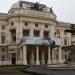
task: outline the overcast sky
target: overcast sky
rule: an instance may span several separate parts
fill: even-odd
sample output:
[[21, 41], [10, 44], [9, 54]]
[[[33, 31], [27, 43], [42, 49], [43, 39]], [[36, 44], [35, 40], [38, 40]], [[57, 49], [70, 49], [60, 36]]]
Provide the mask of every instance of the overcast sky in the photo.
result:
[[[54, 11], [57, 16], [57, 19], [60, 21], [68, 22], [73, 23], [75, 23], [75, 0], [26, 0], [24, 1], [37, 2], [44, 4], [45, 4], [49, 7], [51, 7], [52, 6]], [[8, 11], [14, 3], [18, 1], [19, 0], [1, 0], [0, 3], [0, 13], [7, 13]]]

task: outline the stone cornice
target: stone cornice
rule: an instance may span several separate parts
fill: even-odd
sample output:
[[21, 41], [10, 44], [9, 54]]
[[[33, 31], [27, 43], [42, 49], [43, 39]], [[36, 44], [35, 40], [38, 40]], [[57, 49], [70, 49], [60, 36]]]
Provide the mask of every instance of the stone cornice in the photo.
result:
[[71, 24], [69, 23], [61, 22], [57, 21], [57, 27], [67, 28], [71, 28], [70, 27]]
[[56, 22], [56, 21], [57, 20], [46, 17], [42, 16], [37, 16], [26, 14], [16, 14], [12, 15], [9, 15], [8, 18], [17, 17], [23, 17], [34, 18], [41, 19], [48, 20]]
[[45, 18], [50, 19], [56, 19], [56, 15], [54, 14], [53, 14], [46, 12], [36, 11], [38, 10], [34, 11], [36, 10], [26, 9], [21, 8], [23, 9], [16, 8], [18, 9], [15, 9], [11, 10], [10, 13], [7, 14], [11, 15], [11, 12], [14, 11], [14, 13], [12, 13], [12, 16], [14, 14], [18, 15], [17, 14], [21, 15], [25, 15], [35, 17], [39, 18], [37, 17], [41, 18], [43, 18], [47, 19]]
[[52, 25], [50, 24], [55, 25], [56, 25], [56, 20], [52, 20], [48, 19], [39, 18], [31, 16], [24, 15], [26, 16], [22, 15], [16, 14], [18, 15], [9, 15], [8, 18], [9, 22], [11, 20], [16, 21], [20, 21], [18, 20], [23, 21], [33, 22], [44, 23]]

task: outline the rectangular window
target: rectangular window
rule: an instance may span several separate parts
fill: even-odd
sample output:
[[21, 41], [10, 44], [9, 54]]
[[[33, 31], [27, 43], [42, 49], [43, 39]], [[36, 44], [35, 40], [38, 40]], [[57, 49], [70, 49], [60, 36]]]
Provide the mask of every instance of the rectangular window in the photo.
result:
[[12, 29], [14, 30], [11, 30], [11, 42], [15, 43], [16, 41], [16, 29]]
[[29, 36], [30, 32], [29, 30], [23, 30], [23, 36]]
[[1, 36], [1, 43], [5, 43], [6, 39], [5, 36]]
[[16, 42], [16, 36], [12, 36], [12, 42]]
[[2, 61], [5, 61], [5, 55], [2, 55]]
[[38, 30], [34, 30], [34, 37], [39, 37], [40, 33], [40, 31]]
[[49, 38], [49, 31], [44, 31], [44, 38]]
[[2, 52], [5, 52], [5, 48], [1, 48]]

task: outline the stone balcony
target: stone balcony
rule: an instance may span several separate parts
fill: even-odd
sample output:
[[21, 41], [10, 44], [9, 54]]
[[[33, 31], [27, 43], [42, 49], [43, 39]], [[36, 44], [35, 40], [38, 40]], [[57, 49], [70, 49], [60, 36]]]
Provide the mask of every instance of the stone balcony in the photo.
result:
[[23, 40], [22, 38], [21, 43], [25, 44], [38, 45], [55, 45], [59, 46], [62, 45], [61, 40], [62, 39], [57, 38], [49, 39], [45, 39], [37, 37], [23, 37]]

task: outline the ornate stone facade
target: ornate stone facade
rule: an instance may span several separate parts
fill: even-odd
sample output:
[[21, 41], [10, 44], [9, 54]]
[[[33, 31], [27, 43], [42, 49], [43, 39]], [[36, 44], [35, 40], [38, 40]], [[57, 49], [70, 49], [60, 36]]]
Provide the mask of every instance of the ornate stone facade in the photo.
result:
[[[56, 16], [53, 11], [52, 8], [48, 8], [46, 5], [35, 3], [23, 1], [18, 1], [18, 2], [14, 4], [8, 12], [7, 14], [0, 13], [0, 65], [20, 64], [27, 65], [32, 65], [49, 64], [53, 64], [64, 63], [65, 61], [68, 57], [69, 51], [62, 50], [62, 47], [71, 45], [71, 34], [65, 32], [66, 29], [70, 29], [70, 24], [68, 23], [61, 22], [57, 21]], [[40, 43], [36, 43], [37, 40]], [[30, 38], [29, 39], [29, 40], [26, 39]], [[51, 42], [52, 41], [54, 42]]]

